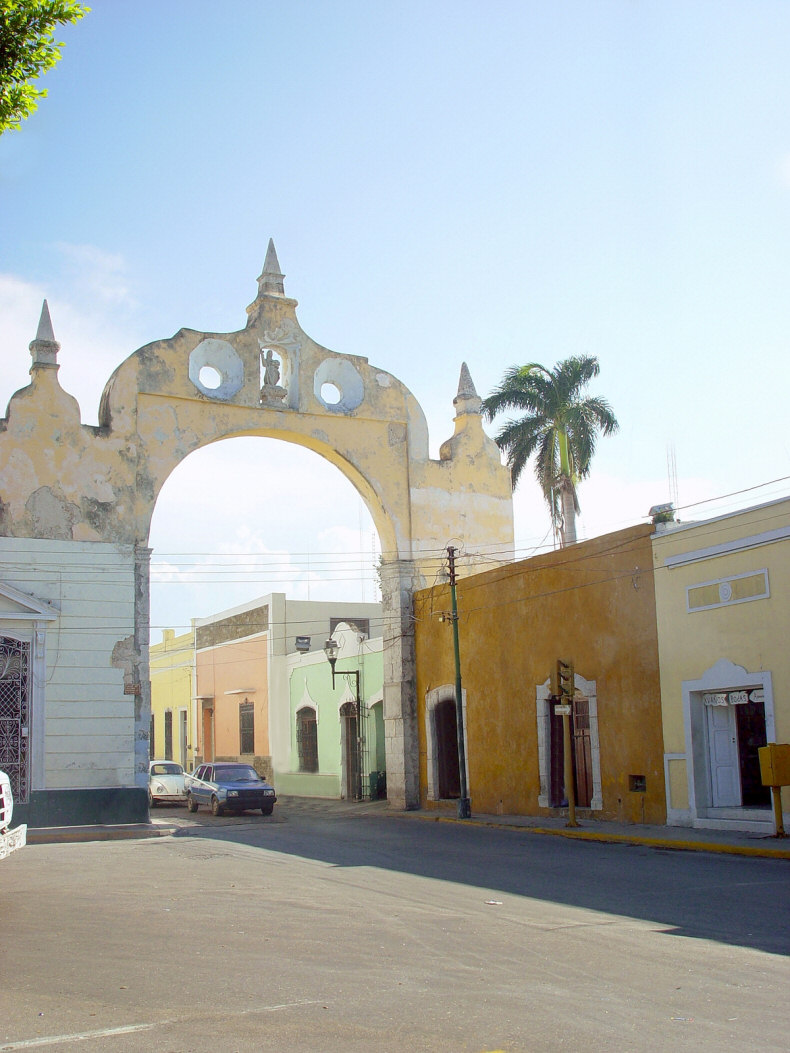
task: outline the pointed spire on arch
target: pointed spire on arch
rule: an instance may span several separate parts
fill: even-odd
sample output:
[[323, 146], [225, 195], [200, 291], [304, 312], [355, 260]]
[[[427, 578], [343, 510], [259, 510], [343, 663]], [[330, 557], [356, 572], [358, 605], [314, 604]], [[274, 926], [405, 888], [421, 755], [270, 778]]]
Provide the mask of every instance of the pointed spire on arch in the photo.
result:
[[36, 336], [29, 346], [32, 359], [31, 369], [41, 367], [58, 369], [57, 356], [61, 346], [55, 339], [47, 300], [44, 299]]
[[462, 362], [457, 395], [452, 402], [456, 408], [457, 415], [466, 414], [481, 414], [482, 402], [477, 393], [466, 362]]
[[268, 244], [265, 260], [261, 274], [258, 278], [259, 295], [271, 295], [284, 296], [284, 275], [281, 271], [272, 237], [270, 238]]

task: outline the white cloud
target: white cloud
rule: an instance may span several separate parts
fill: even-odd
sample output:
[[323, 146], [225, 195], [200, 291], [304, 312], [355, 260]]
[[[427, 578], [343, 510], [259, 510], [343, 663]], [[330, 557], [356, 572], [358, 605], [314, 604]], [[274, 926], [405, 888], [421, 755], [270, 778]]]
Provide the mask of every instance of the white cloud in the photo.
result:
[[137, 347], [129, 322], [108, 313], [106, 304], [97, 305], [88, 292], [70, 296], [58, 279], [46, 287], [13, 274], [0, 274], [0, 362], [4, 387], [0, 392], [0, 404], [4, 407], [13, 392], [29, 383], [29, 344], [36, 336], [43, 300], [47, 299], [56, 340], [61, 344], [58, 379], [62, 387], [76, 398], [80, 405], [83, 423], [97, 424], [99, 403], [104, 386], [112, 373]]
[[110, 307], [133, 307], [137, 305], [130, 288], [124, 257], [119, 254], [107, 252], [93, 245], [81, 245], [59, 242], [55, 246], [64, 261], [64, 276], [80, 300], [96, 304], [104, 310]]

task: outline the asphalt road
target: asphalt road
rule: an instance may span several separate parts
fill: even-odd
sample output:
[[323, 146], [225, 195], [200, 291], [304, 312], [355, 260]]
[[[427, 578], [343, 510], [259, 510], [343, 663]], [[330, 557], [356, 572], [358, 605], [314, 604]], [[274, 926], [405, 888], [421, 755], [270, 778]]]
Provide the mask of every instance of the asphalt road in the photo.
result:
[[0, 863], [0, 1050], [287, 1051], [291, 1053], [434, 1051], [467, 1053], [571, 1050], [626, 1051], [787, 1050], [790, 1019], [790, 863], [780, 861], [543, 838], [522, 831], [472, 827], [304, 802], [277, 806], [274, 817], [221, 818], [170, 810], [180, 828], [175, 836], [149, 840], [29, 846]]

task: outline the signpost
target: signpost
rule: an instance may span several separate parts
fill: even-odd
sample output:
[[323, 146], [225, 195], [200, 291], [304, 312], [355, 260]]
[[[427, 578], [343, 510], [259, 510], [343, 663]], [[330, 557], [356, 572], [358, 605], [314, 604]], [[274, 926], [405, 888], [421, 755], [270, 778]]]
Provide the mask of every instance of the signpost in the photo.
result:
[[573, 765], [570, 720], [572, 709], [572, 701], [575, 691], [575, 678], [573, 661], [558, 658], [552, 671], [551, 682], [552, 695], [556, 703], [555, 713], [562, 716], [563, 730], [564, 776], [565, 791], [568, 802], [568, 827], [578, 827], [575, 810], [575, 790], [573, 776]]
[[762, 783], [771, 787], [773, 800], [775, 824], [775, 837], [780, 838], [788, 837], [784, 829], [781, 798], [781, 786], [790, 784], [790, 744], [770, 743], [764, 747], [758, 749]]

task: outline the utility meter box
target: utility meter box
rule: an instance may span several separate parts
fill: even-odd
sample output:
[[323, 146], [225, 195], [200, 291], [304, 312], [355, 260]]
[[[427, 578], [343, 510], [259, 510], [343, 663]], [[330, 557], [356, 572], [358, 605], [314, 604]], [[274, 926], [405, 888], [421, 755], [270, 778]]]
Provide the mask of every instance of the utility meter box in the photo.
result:
[[783, 786], [790, 785], [790, 744], [771, 743], [758, 749], [762, 783], [767, 786]]

